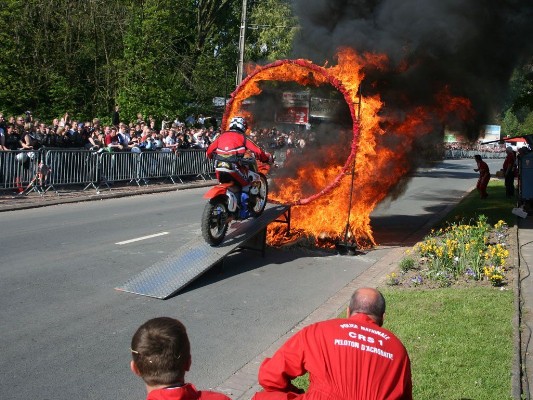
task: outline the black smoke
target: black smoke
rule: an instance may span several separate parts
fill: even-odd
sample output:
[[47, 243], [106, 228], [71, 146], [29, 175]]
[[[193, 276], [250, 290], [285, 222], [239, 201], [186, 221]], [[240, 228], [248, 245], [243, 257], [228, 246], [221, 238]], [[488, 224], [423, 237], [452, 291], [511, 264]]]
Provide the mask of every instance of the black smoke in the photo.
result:
[[[417, 105], [434, 106], [435, 93], [445, 88], [454, 96], [466, 97], [471, 101], [475, 115], [470, 121], [460, 121], [455, 118], [445, 122], [450, 128], [459, 130], [471, 140], [475, 140], [479, 134], [481, 125], [494, 122], [494, 116], [500, 113], [507, 92], [509, 80], [514, 69], [531, 58], [533, 46], [533, 0], [384, 0], [380, 1], [362, 0], [293, 0], [294, 8], [302, 29], [295, 42], [293, 57], [298, 58], [307, 58], [320, 65], [327, 61], [334, 63], [335, 54], [340, 47], [347, 46], [359, 52], [385, 53], [389, 57], [390, 65], [387, 71], [369, 70], [362, 88], [363, 93], [379, 92], [385, 104], [384, 115], [394, 120]], [[442, 135], [443, 129], [436, 129]]]

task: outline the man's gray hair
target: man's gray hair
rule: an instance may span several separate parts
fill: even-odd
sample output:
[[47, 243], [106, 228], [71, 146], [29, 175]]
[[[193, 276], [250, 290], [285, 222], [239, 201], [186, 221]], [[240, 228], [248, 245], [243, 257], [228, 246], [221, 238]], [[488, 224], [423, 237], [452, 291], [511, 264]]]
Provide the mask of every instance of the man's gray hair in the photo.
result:
[[386, 304], [385, 299], [379, 291], [375, 289], [366, 288], [356, 289], [352, 296], [349, 305], [349, 311], [350, 315], [357, 313], [361, 313], [366, 314], [373, 318], [380, 326], [383, 322], [383, 318], [386, 308]]

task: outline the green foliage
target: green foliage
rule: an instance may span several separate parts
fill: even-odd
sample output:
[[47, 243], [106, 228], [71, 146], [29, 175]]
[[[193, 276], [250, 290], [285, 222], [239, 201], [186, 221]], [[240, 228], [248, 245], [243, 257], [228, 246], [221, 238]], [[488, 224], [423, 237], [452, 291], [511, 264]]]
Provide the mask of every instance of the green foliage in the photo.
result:
[[518, 119], [514, 113], [510, 109], [505, 112], [503, 120], [501, 122], [501, 132], [504, 136], [508, 136], [513, 137], [519, 135], [520, 127], [520, 123]]
[[400, 261], [399, 265], [400, 271], [405, 272], [406, 272], [414, 268], [415, 264], [415, 263], [414, 259], [410, 256], [407, 256]]
[[74, 118], [109, 117], [116, 103], [121, 104], [121, 114], [124, 119], [133, 119], [137, 113], [174, 116], [192, 112], [210, 115], [213, 97], [232, 91], [236, 66], [240, 3], [227, 0], [168, 0], [118, 1], [89, 0], [81, 2], [62, 0], [47, 2], [40, 0], [12, 0], [3, 4], [0, 13], [3, 28], [0, 32], [0, 110], [8, 114], [20, 114], [28, 108], [45, 121], [60, 116], [66, 111], [70, 111]]
[[513, 71], [510, 83], [510, 88], [501, 123], [502, 127], [502, 132], [504, 135], [515, 136], [533, 134], [533, 59]]
[[524, 135], [533, 134], [533, 111], [531, 111], [531, 113], [530, 111], [522, 124], [521, 123], [520, 130], [521, 134]]
[[297, 20], [292, 12], [290, 3], [286, 0], [267, 0], [256, 2], [250, 11], [249, 25], [249, 43], [246, 50], [247, 60], [272, 62], [278, 59], [288, 58], [291, 52], [293, 39], [298, 30], [298, 26]]

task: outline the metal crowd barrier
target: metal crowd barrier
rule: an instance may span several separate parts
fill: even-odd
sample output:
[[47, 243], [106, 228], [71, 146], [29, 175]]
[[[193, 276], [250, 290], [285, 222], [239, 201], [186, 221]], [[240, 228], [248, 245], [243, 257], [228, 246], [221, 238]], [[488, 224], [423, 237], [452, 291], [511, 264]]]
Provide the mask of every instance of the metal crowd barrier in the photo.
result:
[[37, 174], [39, 164], [41, 157], [40, 152], [32, 151], [0, 151], [0, 188], [8, 189], [12, 189], [22, 193], [29, 185]]
[[109, 183], [122, 181], [133, 182], [139, 185], [148, 183], [150, 179], [168, 179], [175, 183], [179, 182], [183, 183], [183, 178], [188, 176], [199, 177], [205, 180], [209, 179], [214, 172], [213, 162], [207, 159], [205, 151], [201, 149], [187, 150], [180, 150], [175, 152], [159, 151], [148, 151], [139, 153], [131, 152], [98, 152], [83, 150], [72, 150], [42, 149], [38, 151], [0, 151], [0, 189], [11, 189], [25, 194], [31, 189], [38, 191], [42, 194], [52, 189], [57, 193], [56, 186], [85, 185], [85, 189], [92, 187], [98, 190], [103, 184], [110, 188]]
[[43, 152], [44, 164], [50, 168], [48, 182], [51, 186], [62, 186], [67, 185], [82, 184], [86, 185], [96, 181], [98, 166], [98, 154], [92, 151], [74, 150], [47, 150]]
[[[98, 190], [103, 184], [109, 188], [109, 183], [122, 181], [133, 182], [139, 185], [148, 183], [150, 179], [169, 179], [174, 183], [183, 182], [182, 178], [192, 176], [206, 180], [211, 179], [214, 173], [213, 163], [207, 159], [204, 149], [180, 150], [173, 152], [162, 151], [130, 152], [98, 152], [83, 150], [42, 149], [38, 151], [0, 151], [0, 189], [9, 189], [24, 193], [34, 190], [42, 194], [53, 189], [57, 194], [56, 186], [85, 185], [85, 189], [92, 187]], [[497, 158], [505, 158], [505, 152], [495, 152], [457, 149], [447, 149], [444, 154], [444, 158], [473, 158], [476, 153], [486, 159]], [[275, 152], [279, 162], [284, 161], [285, 154]]]
[[493, 151], [475, 150], [453, 149], [446, 149], [444, 153], [444, 159], [455, 159], [474, 158], [474, 155], [479, 154], [484, 159], [498, 159], [507, 157], [505, 151], [491, 152]]

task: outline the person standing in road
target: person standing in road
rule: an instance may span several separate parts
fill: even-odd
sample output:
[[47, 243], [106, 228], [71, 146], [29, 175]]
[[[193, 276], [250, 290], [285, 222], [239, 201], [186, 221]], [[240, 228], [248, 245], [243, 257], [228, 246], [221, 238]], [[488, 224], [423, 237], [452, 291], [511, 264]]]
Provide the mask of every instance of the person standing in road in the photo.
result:
[[479, 172], [479, 176], [478, 181], [476, 187], [479, 193], [481, 198], [484, 199], [488, 197], [487, 190], [488, 183], [490, 179], [490, 171], [488, 165], [482, 159], [481, 155], [475, 155], [474, 157], [477, 164], [477, 168], [473, 171]]
[[132, 338], [131, 345], [132, 360], [130, 366], [133, 373], [142, 378], [145, 383], [147, 392], [147, 400], [232, 400], [222, 393], [210, 391], [199, 391], [190, 383], [185, 383], [185, 372], [189, 370], [191, 363], [190, 344], [185, 326], [178, 320], [167, 317], [157, 317], [149, 320], [139, 327]]
[[[385, 299], [378, 290], [371, 288], [360, 288], [353, 293], [347, 312], [349, 317], [319, 322], [304, 328], [287, 341], [272, 357], [264, 360], [259, 369], [259, 382], [265, 390], [254, 395], [253, 400], [286, 399], [343, 399], [360, 400], [365, 399], [412, 400], [412, 385], [410, 361], [407, 351], [399, 339], [391, 332], [382, 327], [385, 311]], [[310, 385], [306, 394], [291, 384], [291, 380], [306, 373], [309, 372]]]

